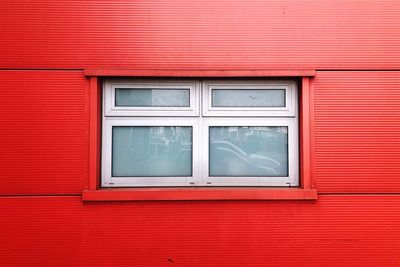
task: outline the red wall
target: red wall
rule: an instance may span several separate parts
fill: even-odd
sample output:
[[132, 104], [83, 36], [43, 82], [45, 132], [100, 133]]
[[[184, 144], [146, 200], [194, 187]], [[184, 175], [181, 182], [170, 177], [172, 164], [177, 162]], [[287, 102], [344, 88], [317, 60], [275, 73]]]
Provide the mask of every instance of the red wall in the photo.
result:
[[310, 267], [331, 266], [399, 266], [400, 234], [398, 227], [400, 216], [400, 197], [396, 195], [387, 196], [331, 195], [323, 195], [316, 202], [298, 201], [266, 201], [152, 202], [100, 203], [82, 204], [80, 197], [13, 197], [0, 199], [0, 209], [3, 225], [0, 229], [2, 240], [0, 244], [3, 266], [13, 265], [26, 266], [200, 266], [298, 266]]
[[[0, 26], [0, 266], [169, 266], [400, 266], [400, 260], [400, 89], [400, 1], [373, 1], [344, 0], [306, 1], [285, 0], [263, 1], [226, 0], [176, 1], [20, 1], [2, 0]], [[171, 201], [82, 203], [81, 193], [87, 182], [89, 147], [88, 81], [82, 71], [87, 68], [110, 68], [194, 70], [315, 69], [314, 114], [311, 172], [320, 196], [317, 201]]]
[[315, 78], [315, 93], [314, 97], [315, 105], [315, 165], [314, 170], [318, 191], [325, 193], [400, 193], [400, 71], [320, 71]]
[[31, 70], [27, 71], [15, 70], [2, 70], [0, 74], [0, 148], [0, 175], [2, 182], [0, 189], [0, 195], [29, 195], [80, 194], [87, 175], [88, 147], [88, 128], [85, 95], [85, 86], [87, 82], [81, 71], [47, 71]]
[[177, 68], [186, 69], [263, 69], [267, 68], [280, 69], [397, 69], [400, 63], [400, 52], [399, 47], [400, 35], [399, 18], [400, 6], [397, 0], [371, 0], [367, 2], [358, 0], [245, 0], [200, 0], [196, 1], [178, 0], [130, 0], [98, 1], [68, 0], [63, 1], [41, 0], [2, 0], [1, 32], [0, 49], [2, 56], [0, 68], [50, 68], [119, 67], [146, 69], [152, 68], [171, 69]]

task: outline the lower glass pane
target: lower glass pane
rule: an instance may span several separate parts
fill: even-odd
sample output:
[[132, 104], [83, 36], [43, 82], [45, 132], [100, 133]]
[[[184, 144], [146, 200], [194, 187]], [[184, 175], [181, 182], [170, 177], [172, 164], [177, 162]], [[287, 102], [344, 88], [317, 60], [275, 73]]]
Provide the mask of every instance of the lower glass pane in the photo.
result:
[[209, 176], [232, 176], [243, 177], [247, 176], [274, 177], [288, 177], [288, 127], [286, 126], [227, 126], [209, 127]]
[[112, 177], [160, 177], [183, 176], [192, 176], [192, 127], [183, 126], [114, 126], [112, 130]]

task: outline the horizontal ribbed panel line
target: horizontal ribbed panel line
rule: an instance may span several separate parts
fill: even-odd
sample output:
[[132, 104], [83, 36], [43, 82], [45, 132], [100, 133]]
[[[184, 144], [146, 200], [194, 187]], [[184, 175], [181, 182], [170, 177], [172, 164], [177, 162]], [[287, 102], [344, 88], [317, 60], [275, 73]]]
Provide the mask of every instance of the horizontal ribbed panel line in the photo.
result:
[[[388, 195], [388, 196], [399, 195], [400, 197], [400, 192], [376, 192], [372, 193], [358, 192], [341, 192], [327, 193], [321, 192], [323, 193], [318, 193], [318, 195], [329, 196], [349, 196], [353, 195], [358, 196], [373, 196], [377, 195], [381, 196]], [[0, 198], [13, 198], [15, 197], [19, 198], [19, 197], [23, 198], [28, 197], [28, 198], [39, 197], [79, 197], [82, 195], [80, 194], [0, 194]], [[253, 201], [261, 201], [257, 199]], [[189, 201], [193, 201], [191, 200], [186, 200]]]
[[[86, 69], [82, 68], [1, 68], [0, 66], [0, 71], [83, 71]], [[347, 69], [334, 68], [330, 69], [317, 69], [314, 71], [325, 72], [333, 72], [337, 71], [344, 72], [379, 72], [383, 71], [388, 72], [392, 71], [395, 72], [400, 72], [400, 69], [383, 69], [385, 70], [379, 69]], [[150, 70], [155, 70], [159, 71], [166, 70], [170, 71], [173, 70], [179, 70], [182, 68], [170, 69], [150, 69], [132, 68], [132, 70], [139, 70], [143, 71]], [[227, 71], [227, 69], [218, 69], [212, 68], [213, 71]], [[189, 71], [203, 70], [207, 70], [207, 68], [203, 68], [199, 69], [190, 69]], [[269, 68], [265, 70], [280, 70], [282, 69], [272, 68]], [[246, 68], [242, 68], [246, 70], [250, 70], [252, 69]], [[300, 69], [298, 68], [291, 68], [294, 70]], [[236, 71], [241, 69], [230, 69]], [[320, 92], [315, 95], [317, 95], [321, 94]], [[362, 83], [362, 81], [359, 82]], [[258, 70], [260, 69], [255, 69]]]
[[0, 68], [0, 71], [82, 71], [85, 69], [75, 68]]
[[395, 196], [399, 195], [400, 197], [400, 192], [378, 193], [370, 193], [356, 192], [354, 193], [350, 192], [336, 193], [338, 192], [332, 193], [326, 192], [328, 193], [318, 193], [318, 195], [323, 196]]
[[[324, 72], [331, 72], [335, 71], [346, 72], [371, 72], [373, 71], [378, 72], [382, 72], [382, 69], [374, 69], [376, 68], [368, 69], [344, 69], [336, 68], [332, 68], [330, 69], [317, 69], [317, 71]], [[388, 72], [392, 71], [396, 72], [400, 71], [400, 69], [386, 69], [383, 71]]]
[[39, 194], [41, 195], [35, 194], [14, 194], [10, 195], [6, 194], [0, 194], [0, 198], [6, 198], [23, 197], [21, 198], [30, 197], [28, 198], [35, 197], [79, 197], [82, 195], [80, 194]]

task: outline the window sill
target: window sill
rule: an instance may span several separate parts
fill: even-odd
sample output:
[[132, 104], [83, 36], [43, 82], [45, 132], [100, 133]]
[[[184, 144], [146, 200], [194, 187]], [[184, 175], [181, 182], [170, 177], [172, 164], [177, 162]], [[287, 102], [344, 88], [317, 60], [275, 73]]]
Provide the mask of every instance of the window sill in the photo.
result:
[[175, 201], [182, 200], [317, 200], [317, 190], [313, 189], [290, 188], [278, 189], [254, 188], [146, 188], [134, 189], [131, 188], [127, 189], [111, 189], [89, 190], [84, 190], [82, 194], [82, 201], [156, 201], [171, 200]]

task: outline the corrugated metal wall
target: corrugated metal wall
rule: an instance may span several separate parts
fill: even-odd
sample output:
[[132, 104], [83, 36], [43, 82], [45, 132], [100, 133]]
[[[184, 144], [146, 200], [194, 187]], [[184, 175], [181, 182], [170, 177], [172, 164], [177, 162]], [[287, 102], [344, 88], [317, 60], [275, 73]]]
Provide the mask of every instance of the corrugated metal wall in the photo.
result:
[[3, 54], [0, 67], [11, 68], [57, 68], [114, 67], [183, 69], [261, 69], [269, 68], [280, 69], [306, 68], [329, 69], [397, 69], [400, 62], [399, 42], [400, 38], [400, 7], [397, 0], [371, 0], [367, 2], [358, 0], [302, 0], [248, 0], [201, 0], [197, 1], [175, 0], [95, 1], [3, 0], [2, 5], [0, 50]]
[[9, 195], [29, 195], [80, 194], [87, 176], [88, 156], [88, 133], [85, 94], [87, 82], [81, 71], [66, 71], [12, 70], [14, 71], [4, 70], [0, 72], [0, 148], [0, 175], [1, 179], [0, 194]]
[[400, 217], [400, 196], [388, 196], [330, 195], [320, 197], [317, 202], [281, 201], [261, 201], [155, 202], [101, 203], [82, 204], [80, 197], [21, 197], [1, 198], [2, 229], [1, 258], [2, 266], [16, 265], [25, 266], [188, 266], [338, 266], [399, 266], [400, 235], [398, 224]]
[[400, 193], [400, 71], [326, 71], [318, 73], [315, 79], [315, 93], [314, 97], [315, 105], [315, 174], [317, 186], [320, 192], [327, 193]]
[[[400, 266], [400, 141], [400, 2], [394, 0], [378, 1], [339, 0], [309, 1], [282, 0], [266, 1], [221, 0], [181, 1], [19, 1], [3, 0], [0, 4], [0, 153], [0, 266], [319, 266]], [[234, 70], [273, 69], [316, 69], [314, 135], [312, 171], [320, 195], [318, 201], [213, 201], [98, 203], [83, 203], [80, 196], [88, 177], [88, 82], [82, 73], [86, 67], [99, 68]]]

